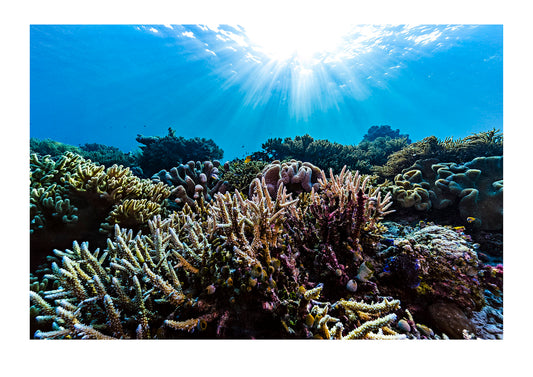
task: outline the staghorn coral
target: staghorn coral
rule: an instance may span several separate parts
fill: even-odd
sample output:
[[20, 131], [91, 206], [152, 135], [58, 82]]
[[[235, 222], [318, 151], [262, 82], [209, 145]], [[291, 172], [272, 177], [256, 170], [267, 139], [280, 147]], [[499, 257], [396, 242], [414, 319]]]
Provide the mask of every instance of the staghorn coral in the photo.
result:
[[[289, 211], [285, 225], [291, 237], [290, 250], [296, 250], [306, 267], [305, 272], [311, 281], [321, 281], [333, 290], [350, 286], [354, 289], [354, 281], [364, 260], [364, 250], [366, 243], [372, 243], [372, 233], [379, 233], [378, 222], [389, 213], [391, 194], [382, 197], [379, 189], [368, 184], [370, 177], [363, 178], [357, 173], [347, 172], [344, 167], [338, 175], [334, 175], [331, 169], [329, 179], [322, 170], [318, 183], [318, 189], [307, 196], [300, 196], [301, 204], [293, 210]], [[334, 292], [327, 292], [329, 297]]]
[[[297, 209], [300, 200], [291, 199], [284, 186], [280, 184], [275, 200], [270, 196], [265, 180], [254, 179], [251, 197], [245, 200], [239, 192], [216, 195], [204, 217], [186, 207], [164, 219], [159, 215], [148, 221], [149, 233], [133, 233], [116, 225], [113, 240], [109, 239], [105, 250], [90, 252], [87, 243], [74, 243], [71, 250], [56, 251], [50, 269], [44, 272], [43, 281], [32, 281], [32, 324], [37, 338], [171, 338], [192, 335], [212, 337], [325, 337], [340, 338], [362, 326], [356, 333], [373, 337], [387, 337], [394, 334], [385, 327], [396, 317], [370, 314], [360, 314], [350, 319], [342, 317], [341, 323], [327, 313], [323, 303], [316, 301], [321, 295], [321, 285], [308, 281], [308, 276], [295, 271], [305, 260], [289, 250], [290, 238], [284, 223], [289, 213], [300, 216]], [[383, 214], [383, 202], [376, 198], [368, 207], [368, 215], [376, 219]], [[332, 304], [331, 314], [347, 312], [342, 305]], [[348, 175], [343, 174], [341, 179], [333, 179], [332, 184], [346, 184]], [[309, 315], [316, 319], [310, 326]]]
[[[115, 242], [109, 241], [104, 256], [89, 252], [85, 243], [80, 247], [75, 243], [73, 249], [56, 253], [62, 260], [63, 267], [52, 264], [52, 273], [45, 276], [50, 280], [61, 281], [59, 291], [43, 292], [43, 299], [54, 297], [58, 294], [67, 296], [78, 304], [77, 310], [70, 310], [69, 318], [55, 318], [56, 325], [73, 337], [91, 337], [112, 336], [113, 329], [106, 324], [115, 314], [105, 307], [104, 297], [109, 291], [113, 306], [119, 310], [124, 331], [119, 337], [150, 337], [150, 329], [159, 328], [156, 332], [160, 338], [166, 332], [179, 327], [190, 330], [191, 319], [179, 320], [170, 314], [179, 309], [184, 302], [191, 306], [183, 309], [178, 316], [183, 316], [190, 312], [196, 314], [199, 321], [212, 320], [224, 311], [235, 311], [235, 305], [249, 304], [249, 297], [252, 289], [256, 290], [256, 305], [267, 305], [278, 300], [274, 292], [276, 271], [281, 265], [271, 255], [282, 230], [283, 214], [287, 206], [292, 205], [297, 201], [287, 201], [287, 196], [281, 188], [276, 202], [271, 200], [264, 185], [258, 184], [258, 189], [252, 200], [243, 200], [239, 193], [222, 195], [216, 194], [216, 204], [210, 205], [212, 216], [205, 221], [195, 222], [196, 213], [176, 213], [163, 221], [159, 216], [149, 222], [150, 234], [133, 237], [133, 233], [115, 227]], [[183, 292], [196, 292], [198, 301], [190, 301]], [[151, 290], [157, 290], [145, 304], [143, 294]], [[151, 316], [151, 309], [156, 307], [158, 313], [168, 313], [164, 316]], [[90, 311], [85, 312], [87, 318], [82, 317], [87, 300], [91, 302]], [[212, 307], [221, 310], [207, 313], [202, 311]], [[49, 337], [48, 332], [38, 333], [37, 337]], [[218, 292], [219, 296], [214, 302], [213, 292]], [[170, 305], [170, 309], [165, 311], [162, 304]], [[78, 324], [89, 326], [80, 331]], [[128, 326], [129, 315], [135, 320]], [[38, 307], [41, 300], [37, 299], [33, 301]], [[100, 332], [85, 331], [88, 327]], [[101, 284], [95, 281], [95, 271]], [[49, 335], [54, 337], [59, 335], [54, 332]], [[93, 323], [88, 323], [88, 318], [92, 318]], [[128, 286], [136, 287], [133, 291]]]
[[223, 193], [227, 192], [228, 182], [219, 179], [219, 172], [220, 162], [216, 160], [214, 161], [204, 161], [203, 163], [190, 161], [186, 164], [182, 164], [167, 171], [163, 170], [152, 176], [151, 181], [157, 184], [162, 183], [175, 187], [170, 194], [176, 197], [176, 203], [186, 203], [193, 208], [193, 203], [201, 198], [208, 203], [212, 200], [215, 193]]

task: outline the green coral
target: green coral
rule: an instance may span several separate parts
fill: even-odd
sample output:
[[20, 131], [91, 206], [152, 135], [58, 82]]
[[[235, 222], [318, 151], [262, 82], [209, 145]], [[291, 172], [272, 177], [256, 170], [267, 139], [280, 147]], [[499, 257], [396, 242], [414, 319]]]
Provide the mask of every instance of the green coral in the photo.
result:
[[133, 167], [137, 165], [137, 158], [139, 157], [129, 153], [125, 153], [119, 150], [118, 148], [101, 144], [93, 143], [87, 143], [80, 146], [80, 150], [79, 154], [86, 159], [88, 159], [96, 163], [109, 167], [113, 165], [121, 165], [125, 167]]
[[49, 155], [40, 158], [35, 154], [30, 155], [30, 234], [48, 228], [48, 231], [64, 224], [70, 224], [78, 222], [78, 208], [71, 202], [70, 195], [70, 185], [66, 182], [65, 177], [75, 169], [81, 157], [70, 154], [65, 154], [55, 162]]
[[30, 138], [30, 150], [31, 154], [36, 154], [42, 157], [47, 155], [54, 159], [62, 155], [66, 152], [70, 152], [74, 153], [81, 154], [81, 148], [67, 144], [62, 143], [48, 138], [46, 139]]
[[226, 163], [222, 172], [221, 179], [228, 182], [228, 191], [232, 191], [237, 190], [246, 194], [251, 183], [261, 172], [267, 164], [267, 162], [254, 160], [247, 162], [237, 159], [236, 160]]

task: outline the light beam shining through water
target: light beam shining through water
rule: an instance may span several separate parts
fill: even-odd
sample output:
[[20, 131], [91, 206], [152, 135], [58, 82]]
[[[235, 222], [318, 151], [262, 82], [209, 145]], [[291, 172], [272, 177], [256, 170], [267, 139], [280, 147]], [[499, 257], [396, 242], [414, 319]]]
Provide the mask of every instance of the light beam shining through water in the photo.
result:
[[[183, 137], [197, 136], [217, 139], [224, 135], [231, 135], [231, 139], [219, 141], [229, 158], [259, 149], [267, 138], [308, 134], [340, 143], [357, 143], [371, 125], [387, 124], [410, 134], [414, 141], [432, 134], [438, 137], [463, 136], [495, 127], [502, 128], [502, 28], [480, 25], [349, 25], [323, 20], [314, 23], [304, 20], [285, 22], [232, 25], [196, 25], [32, 26], [31, 73], [31, 100], [32, 136], [44, 136], [71, 143], [104, 141], [92, 136], [98, 124], [117, 131], [104, 138], [105, 142], [127, 150], [136, 149], [135, 134], [161, 135], [174, 126]], [[460, 132], [450, 132], [451, 127], [460, 127]], [[77, 124], [76, 129], [59, 126]]]

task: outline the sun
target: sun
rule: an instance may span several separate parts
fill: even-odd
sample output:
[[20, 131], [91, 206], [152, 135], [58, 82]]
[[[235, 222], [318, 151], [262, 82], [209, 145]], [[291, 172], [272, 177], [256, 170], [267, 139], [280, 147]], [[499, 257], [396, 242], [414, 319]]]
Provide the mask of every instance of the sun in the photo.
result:
[[256, 22], [246, 25], [242, 25], [249, 40], [253, 47], [266, 55], [271, 59], [280, 62], [284, 62], [292, 60], [297, 60], [302, 63], [310, 63], [324, 55], [333, 53], [341, 49], [344, 38], [348, 33], [350, 29], [348, 25], [325, 20], [316, 21], [303, 19], [296, 21], [282, 21], [274, 23], [266, 23]]

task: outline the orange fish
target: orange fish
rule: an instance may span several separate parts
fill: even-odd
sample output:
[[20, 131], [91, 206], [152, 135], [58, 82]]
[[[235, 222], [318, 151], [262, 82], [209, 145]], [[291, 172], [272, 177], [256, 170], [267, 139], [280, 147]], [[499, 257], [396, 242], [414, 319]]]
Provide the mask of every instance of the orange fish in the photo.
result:
[[247, 156], [244, 161], [244, 163], [248, 163], [251, 162], [252, 159], [251, 156]]
[[466, 220], [468, 223], [471, 223], [477, 220], [475, 217], [467, 217]]

